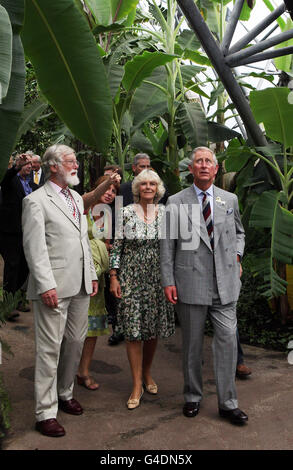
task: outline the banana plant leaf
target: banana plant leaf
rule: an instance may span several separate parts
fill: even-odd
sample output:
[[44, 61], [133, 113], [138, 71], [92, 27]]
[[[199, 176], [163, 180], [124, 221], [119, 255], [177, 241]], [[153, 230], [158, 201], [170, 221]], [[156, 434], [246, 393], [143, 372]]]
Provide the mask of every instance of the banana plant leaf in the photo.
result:
[[85, 17], [81, 13], [74, 2], [70, 0], [27, 0], [26, 5], [25, 23], [22, 37], [26, 53], [33, 64], [41, 90], [60, 118], [68, 127], [75, 136], [84, 143], [95, 148], [99, 152], [105, 151], [110, 141], [112, 126], [112, 103], [110, 91], [104, 66], [98, 52], [95, 41]]
[[177, 56], [170, 54], [166, 54], [162, 52], [151, 52], [145, 51], [144, 53], [138, 56], [134, 57], [134, 59], [126, 63], [125, 68], [125, 72], [123, 80], [123, 85], [126, 91], [130, 92], [137, 88], [141, 84], [143, 80], [151, 74], [155, 68], [166, 64], [174, 60]]
[[208, 139], [208, 128], [206, 118], [204, 113], [201, 107], [198, 103], [194, 102], [190, 102], [188, 103], [181, 103], [178, 107], [176, 111], [176, 128], [181, 128], [182, 132], [186, 138], [188, 143], [193, 148], [201, 145], [206, 146]]
[[255, 118], [258, 123], [263, 123], [267, 135], [273, 140], [282, 143], [287, 148], [293, 145], [293, 108], [289, 98], [290, 89], [283, 87], [276, 88], [268, 88], [263, 90], [253, 91], [250, 94], [250, 103]]
[[165, 67], [158, 67], [153, 72], [149, 78], [136, 89], [133, 95], [130, 106], [130, 111], [133, 117], [134, 130], [140, 127], [148, 120], [156, 116], [165, 114], [168, 110], [167, 103], [167, 97], [165, 92], [160, 87], [166, 88], [167, 78]]
[[24, 0], [1, 0], [1, 4], [7, 11], [9, 15], [13, 30], [12, 53], [12, 60], [11, 73], [8, 91], [6, 96], [0, 106], [0, 140], [1, 148], [0, 171], [0, 182], [2, 177], [7, 169], [8, 161], [14, 146], [16, 134], [19, 126], [24, 105], [25, 75], [25, 67], [23, 47], [19, 36], [24, 14]]
[[138, 0], [106, 0], [84, 0], [93, 15], [97, 24], [104, 25], [111, 25], [114, 21], [118, 21], [124, 19], [130, 15], [133, 17], [133, 13], [135, 16], [136, 5], [137, 7]]
[[286, 264], [293, 264], [293, 214], [289, 211], [280, 205], [280, 200], [283, 196], [282, 192], [270, 191], [265, 191], [252, 208], [250, 219], [250, 227], [259, 227], [269, 229], [271, 233], [271, 243], [270, 250], [262, 257], [255, 258], [254, 272], [263, 276], [264, 282], [262, 289], [263, 294], [268, 298], [277, 297], [286, 293], [286, 281], [279, 276], [275, 268], [276, 261]]
[[7, 94], [10, 80], [11, 73], [12, 59], [12, 29], [8, 13], [4, 7], [0, 4], [0, 61], [1, 65], [0, 72], [0, 105]]
[[[208, 140], [213, 143], [222, 142], [227, 140], [228, 141], [237, 137], [240, 138], [241, 136], [242, 135], [232, 129], [222, 124], [216, 122], [210, 121], [207, 122], [208, 128]], [[227, 171], [239, 171], [237, 170], [228, 170], [227, 168]], [[242, 164], [244, 165], [246, 162]]]
[[22, 116], [22, 120], [19, 127], [16, 138], [16, 143], [21, 137], [21, 136], [28, 132], [45, 110], [47, 108], [48, 104], [37, 97], [36, 99], [25, 108], [23, 113]]

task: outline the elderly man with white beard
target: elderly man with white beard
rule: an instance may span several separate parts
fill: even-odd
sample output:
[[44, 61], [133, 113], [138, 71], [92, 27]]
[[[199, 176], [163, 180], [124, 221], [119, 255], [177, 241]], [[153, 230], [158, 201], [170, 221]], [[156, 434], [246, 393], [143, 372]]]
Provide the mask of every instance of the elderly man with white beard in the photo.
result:
[[36, 418], [36, 430], [49, 437], [63, 436], [66, 432], [56, 419], [58, 408], [69, 414], [78, 415], [83, 413], [82, 407], [73, 397], [73, 385], [87, 331], [89, 298], [97, 293], [98, 285], [88, 238], [87, 225], [82, 196], [68, 187], [80, 183], [77, 174], [78, 164], [74, 150], [64, 145], [53, 145], [46, 150], [43, 160], [46, 181], [43, 186], [23, 200], [23, 240], [24, 250], [30, 272], [28, 284], [27, 298], [32, 300], [35, 320], [36, 357], [35, 378]]

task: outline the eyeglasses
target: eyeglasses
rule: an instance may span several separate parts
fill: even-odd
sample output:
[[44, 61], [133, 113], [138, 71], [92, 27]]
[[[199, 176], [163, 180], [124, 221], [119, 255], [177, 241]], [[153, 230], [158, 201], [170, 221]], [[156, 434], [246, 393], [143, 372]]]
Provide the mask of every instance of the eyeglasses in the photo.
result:
[[64, 163], [68, 164], [72, 166], [75, 165], [79, 166], [79, 162], [76, 160], [63, 160], [62, 163]]

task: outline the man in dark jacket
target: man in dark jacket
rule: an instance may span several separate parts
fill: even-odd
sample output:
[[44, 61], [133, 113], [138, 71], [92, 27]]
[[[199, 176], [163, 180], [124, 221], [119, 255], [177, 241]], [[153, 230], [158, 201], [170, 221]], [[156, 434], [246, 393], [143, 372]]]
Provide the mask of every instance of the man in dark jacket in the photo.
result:
[[[23, 198], [39, 187], [30, 181], [30, 174], [32, 169], [31, 158], [25, 154], [21, 154], [16, 159], [14, 164], [7, 170], [1, 183], [2, 203], [0, 207], [0, 252], [4, 261], [3, 289], [13, 294], [21, 288], [27, 279], [28, 273], [28, 269], [23, 250], [21, 221], [22, 211], [22, 202]], [[13, 321], [19, 314], [14, 311], [8, 319]]]

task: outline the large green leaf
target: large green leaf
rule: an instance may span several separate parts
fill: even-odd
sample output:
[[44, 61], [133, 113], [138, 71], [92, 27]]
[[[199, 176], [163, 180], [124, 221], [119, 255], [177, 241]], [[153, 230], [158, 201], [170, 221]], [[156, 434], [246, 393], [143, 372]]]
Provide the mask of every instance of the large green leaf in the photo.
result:
[[[238, 133], [232, 129], [222, 124], [210, 121], [206, 124], [208, 124], [208, 139], [209, 141], [214, 143], [221, 142], [228, 140], [230, 140], [236, 137], [241, 137], [241, 134]], [[234, 170], [226, 170], [229, 171], [236, 171]]]
[[138, 1], [139, 0], [84, 0], [93, 15], [97, 24], [102, 25], [108, 26], [117, 21], [124, 19], [130, 15], [134, 19], [135, 12]]
[[13, 30], [12, 55], [12, 60], [11, 75], [7, 94], [0, 106], [0, 144], [1, 148], [0, 171], [0, 181], [7, 168], [9, 158], [13, 149], [16, 135], [19, 125], [24, 105], [25, 73], [25, 66], [23, 49], [19, 34], [21, 25], [23, 20], [24, 10], [24, 0], [1, 0], [0, 3], [7, 11], [9, 15]]
[[293, 264], [293, 215], [290, 211], [280, 206], [280, 200], [283, 196], [282, 192], [271, 191], [267, 191], [262, 194], [253, 207], [250, 218], [250, 226], [255, 227], [259, 227], [269, 229], [271, 233], [271, 244], [270, 249], [265, 256], [256, 260], [254, 271], [264, 276], [263, 294], [269, 298], [281, 295], [286, 292], [286, 282], [280, 278], [275, 269], [275, 260], [285, 264]]
[[4, 7], [0, 4], [0, 61], [1, 65], [0, 72], [0, 104], [3, 98], [7, 95], [10, 78], [11, 74], [12, 58], [12, 29], [8, 13]]
[[132, 91], [138, 87], [146, 77], [148, 77], [152, 73], [155, 68], [164, 65], [169, 62], [170, 62], [176, 58], [176, 55], [166, 54], [162, 52], [150, 52], [146, 51], [141, 55], [137, 56], [132, 60], [126, 63], [125, 68], [125, 74], [123, 80], [123, 85], [128, 92]]
[[[282, 70], [289, 73], [291, 72], [292, 54], [288, 54], [274, 59], [274, 61], [275, 65], [277, 69]], [[277, 49], [284, 47], [288, 47], [293, 45], [293, 39], [291, 38], [286, 41], [281, 43], [274, 47]], [[293, 29], [293, 22], [291, 18], [288, 18], [285, 26], [282, 30], [282, 32], [288, 31]]]
[[104, 66], [98, 52], [95, 41], [86, 20], [72, 0], [27, 0], [24, 30], [22, 34], [25, 50], [33, 64], [41, 90], [48, 101], [75, 136], [84, 143], [103, 153], [110, 141], [112, 125], [112, 103], [110, 91]]
[[138, 87], [133, 96], [130, 107], [130, 111], [133, 116], [134, 128], [138, 128], [148, 120], [156, 116], [164, 114], [167, 110], [167, 97], [160, 87], [154, 85], [166, 86], [167, 76], [166, 71], [164, 67], [158, 67], [153, 72], [146, 82], [142, 83], [140, 87]]
[[36, 121], [41, 115], [45, 110], [47, 108], [48, 104], [38, 98], [37, 98], [25, 108], [23, 113], [22, 116], [22, 120], [19, 127], [16, 139], [16, 143], [27, 131], [29, 131]]
[[204, 113], [199, 103], [193, 102], [187, 103], [181, 103], [178, 107], [176, 113], [176, 125], [180, 127], [187, 140], [187, 141], [192, 148], [203, 145], [206, 146], [208, 139], [208, 130], [206, 118]]
[[250, 103], [255, 118], [258, 123], [263, 123], [267, 135], [273, 140], [283, 143], [286, 148], [293, 145], [293, 105], [289, 103], [290, 99], [288, 97], [290, 90], [284, 87], [280, 87], [276, 88], [269, 88], [257, 91], [252, 91], [250, 94]]
[[201, 46], [201, 44], [192, 30], [184, 30], [178, 35], [177, 40], [177, 42], [181, 49], [184, 50], [191, 50], [193, 51], [199, 49]]

